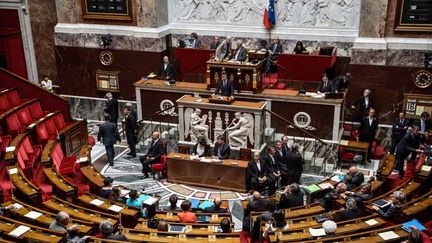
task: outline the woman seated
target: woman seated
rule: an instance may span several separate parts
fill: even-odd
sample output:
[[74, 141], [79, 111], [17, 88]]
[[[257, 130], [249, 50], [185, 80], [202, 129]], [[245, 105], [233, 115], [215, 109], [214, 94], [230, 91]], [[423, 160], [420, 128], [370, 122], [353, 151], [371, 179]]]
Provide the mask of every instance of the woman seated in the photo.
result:
[[197, 155], [200, 157], [206, 157], [211, 156], [211, 154], [210, 145], [206, 142], [205, 138], [201, 137], [198, 139], [198, 143], [195, 145], [194, 146], [192, 150], [192, 155]]
[[231, 233], [232, 231], [231, 222], [229, 218], [223, 218], [220, 223], [220, 227], [222, 231], [222, 233]]
[[405, 203], [406, 197], [405, 193], [401, 191], [395, 191], [392, 195], [390, 201], [390, 206], [384, 207], [386, 208], [381, 208], [377, 206], [373, 205], [372, 208], [377, 211], [380, 216], [386, 219], [392, 219], [396, 214], [402, 210], [402, 205]]
[[112, 187], [113, 179], [110, 177], [105, 177], [103, 181], [104, 186], [100, 189], [100, 196], [109, 199], [110, 197], [110, 195], [112, 191]]
[[126, 202], [126, 196], [121, 193], [121, 190], [119, 186], [114, 186], [112, 189], [111, 193], [109, 198], [111, 198], [109, 199], [115, 201], [119, 202], [124, 203]]
[[181, 205], [182, 212], [178, 213], [177, 215], [181, 223], [197, 223], [197, 219], [196, 214], [192, 212], [191, 206], [191, 202], [188, 200], [186, 200], [182, 202]]
[[309, 54], [309, 53], [303, 45], [304, 44], [300, 41], [299, 40], [296, 44], [296, 45], [293, 51], [293, 54]]

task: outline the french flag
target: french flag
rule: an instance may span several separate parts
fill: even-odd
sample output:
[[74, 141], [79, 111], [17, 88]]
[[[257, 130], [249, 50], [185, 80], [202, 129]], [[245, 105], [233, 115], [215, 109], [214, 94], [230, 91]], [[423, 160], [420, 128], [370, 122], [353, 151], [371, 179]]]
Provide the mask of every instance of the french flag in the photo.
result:
[[266, 28], [266, 29], [270, 30], [276, 23], [275, 11], [274, 4], [275, 0], [269, 0], [268, 3], [267, 7], [265, 9], [264, 14], [263, 23]]

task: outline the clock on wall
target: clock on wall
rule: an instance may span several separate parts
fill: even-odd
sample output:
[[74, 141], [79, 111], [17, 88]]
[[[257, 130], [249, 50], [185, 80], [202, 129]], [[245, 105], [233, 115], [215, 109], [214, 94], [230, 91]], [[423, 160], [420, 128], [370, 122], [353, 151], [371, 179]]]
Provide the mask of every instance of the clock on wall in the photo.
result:
[[416, 72], [414, 76], [414, 82], [417, 87], [421, 88], [425, 88], [429, 87], [432, 83], [432, 73], [428, 71], [424, 70], [420, 70]]
[[102, 51], [100, 54], [99, 58], [102, 65], [103, 64], [105, 66], [110, 66], [113, 62], [113, 53], [109, 51]]

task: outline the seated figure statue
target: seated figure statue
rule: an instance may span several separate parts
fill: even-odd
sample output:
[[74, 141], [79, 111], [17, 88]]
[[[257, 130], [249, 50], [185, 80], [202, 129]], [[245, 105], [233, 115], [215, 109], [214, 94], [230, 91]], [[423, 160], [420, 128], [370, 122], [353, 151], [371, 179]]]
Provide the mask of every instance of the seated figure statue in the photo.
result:
[[248, 136], [252, 132], [253, 126], [253, 121], [248, 120], [246, 117], [239, 112], [237, 112], [233, 115], [235, 115], [235, 119], [233, 121], [233, 125], [229, 127], [225, 130], [229, 132], [228, 139], [229, 137], [229, 143], [231, 146], [238, 147], [247, 147]]
[[190, 119], [190, 124], [191, 130], [190, 128], [191, 141], [196, 143], [200, 137], [204, 138], [207, 143], [208, 140], [208, 134], [209, 126], [205, 124], [207, 117], [205, 114], [201, 119], [200, 114], [201, 116], [201, 110], [199, 109], [195, 109], [195, 111], [191, 114]]

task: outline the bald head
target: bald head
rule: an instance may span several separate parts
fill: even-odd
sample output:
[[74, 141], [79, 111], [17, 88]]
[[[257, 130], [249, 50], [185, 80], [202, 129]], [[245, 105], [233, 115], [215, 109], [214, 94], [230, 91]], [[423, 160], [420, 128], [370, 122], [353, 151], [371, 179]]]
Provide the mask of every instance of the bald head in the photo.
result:
[[222, 203], [222, 199], [220, 197], [216, 197], [218, 198], [215, 198], [214, 204], [217, 206], [220, 206]]
[[355, 166], [351, 166], [349, 169], [349, 173], [351, 174], [355, 174], [358, 173], [358, 168]]
[[63, 211], [59, 212], [56, 216], [56, 221], [61, 224], [63, 225], [67, 225], [69, 222], [70, 217], [68, 213]]
[[261, 199], [261, 195], [260, 192], [256, 191], [254, 191], [253, 194], [253, 198], [254, 200], [258, 200]]
[[160, 133], [155, 131], [154, 133], [153, 131], [152, 138], [154, 140], [155, 140], [159, 138], [160, 137]]

